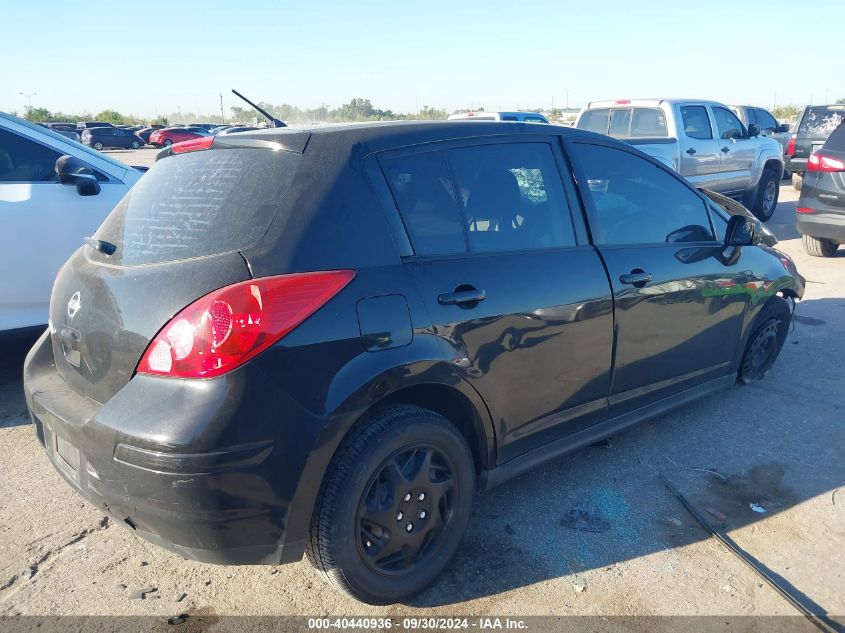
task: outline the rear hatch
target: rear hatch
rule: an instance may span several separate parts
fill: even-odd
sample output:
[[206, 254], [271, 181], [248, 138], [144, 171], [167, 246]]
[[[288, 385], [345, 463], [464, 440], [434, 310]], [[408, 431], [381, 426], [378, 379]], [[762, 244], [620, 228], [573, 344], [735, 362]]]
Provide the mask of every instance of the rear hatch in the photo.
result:
[[86, 245], [76, 252], [60, 271], [53, 289], [50, 311], [51, 336], [57, 370], [70, 388], [103, 404], [130, 380], [149, 341], [181, 309], [211, 291], [250, 278], [250, 271], [239, 251], [258, 242], [269, 228], [302, 160], [301, 151], [287, 151], [275, 143], [270, 151], [257, 141], [257, 147], [240, 147], [234, 139], [225, 147], [174, 155], [159, 160], [118, 204], [94, 236], [117, 247], [111, 256]]
[[[845, 120], [833, 132], [820, 149], [814, 151], [815, 156], [811, 157], [808, 162], [808, 168], [805, 177], [798, 206], [800, 210], [812, 209], [816, 213], [839, 216], [845, 215]], [[842, 218], [837, 218], [840, 223]]]
[[829, 106], [815, 106], [807, 108], [800, 122], [796, 133], [794, 158], [807, 158], [813, 152], [819, 150], [830, 135], [845, 118], [845, 105], [831, 105]]

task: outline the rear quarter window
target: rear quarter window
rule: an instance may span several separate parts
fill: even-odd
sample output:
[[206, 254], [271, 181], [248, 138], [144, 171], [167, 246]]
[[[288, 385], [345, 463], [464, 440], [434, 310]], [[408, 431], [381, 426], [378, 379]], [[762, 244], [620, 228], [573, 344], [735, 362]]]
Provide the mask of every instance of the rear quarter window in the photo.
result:
[[845, 151], [845, 120], [831, 133], [824, 146], [827, 149], [838, 151]]
[[[195, 258], [243, 249], [257, 242], [268, 230], [294, 178], [302, 159], [301, 155], [290, 152], [237, 148], [194, 152], [166, 158], [157, 162], [118, 204], [97, 232], [97, 238], [116, 244], [117, 251], [106, 262], [128, 266]], [[104, 258], [99, 252], [92, 251], [93, 258]]]

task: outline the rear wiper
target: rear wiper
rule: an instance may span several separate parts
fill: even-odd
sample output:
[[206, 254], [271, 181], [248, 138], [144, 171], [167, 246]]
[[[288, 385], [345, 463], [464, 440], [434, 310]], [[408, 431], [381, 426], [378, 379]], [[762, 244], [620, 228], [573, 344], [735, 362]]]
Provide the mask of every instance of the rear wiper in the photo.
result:
[[84, 237], [84, 243], [97, 251], [101, 252], [107, 256], [111, 256], [116, 250], [117, 246], [109, 242], [90, 237]]

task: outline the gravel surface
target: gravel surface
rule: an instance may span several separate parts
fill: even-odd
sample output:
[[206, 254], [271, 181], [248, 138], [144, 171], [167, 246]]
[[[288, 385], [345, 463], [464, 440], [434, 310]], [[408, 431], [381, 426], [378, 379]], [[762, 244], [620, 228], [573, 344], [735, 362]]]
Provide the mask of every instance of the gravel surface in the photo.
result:
[[[810, 282], [781, 356], [764, 382], [714, 396], [638, 426], [612, 439], [609, 446], [588, 448], [544, 466], [478, 498], [473, 521], [455, 560], [436, 585], [410, 604], [370, 608], [342, 597], [323, 583], [306, 562], [277, 567], [220, 567], [187, 561], [143, 541], [84, 502], [53, 471], [28, 422], [19, 376], [26, 343], [4, 355], [0, 376], [0, 545], [0, 614], [128, 614], [170, 616], [178, 614], [419, 615], [450, 614], [579, 615], [794, 614], [794, 609], [735, 557], [707, 535], [662, 484], [660, 474], [667, 474], [696, 505], [724, 515], [730, 535], [744, 548], [830, 614], [845, 614], [845, 493], [834, 494], [845, 481], [843, 409], [845, 405], [845, 250], [829, 261], [805, 256], [793, 225], [796, 193], [783, 185], [780, 206], [769, 224]], [[576, 530], [581, 512], [600, 516], [596, 531]], [[135, 165], [155, 154], [149, 149], [118, 158]], [[756, 503], [765, 513], [750, 509]]]

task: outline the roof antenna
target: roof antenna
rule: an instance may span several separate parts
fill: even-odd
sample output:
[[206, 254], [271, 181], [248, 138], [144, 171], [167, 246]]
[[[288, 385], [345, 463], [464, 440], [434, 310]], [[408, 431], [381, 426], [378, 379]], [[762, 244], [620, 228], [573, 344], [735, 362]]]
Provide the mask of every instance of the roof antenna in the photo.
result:
[[236, 90], [232, 88], [232, 92], [251, 106], [270, 121], [271, 127], [278, 128], [287, 127], [285, 123], [274, 117], [240, 93]]

